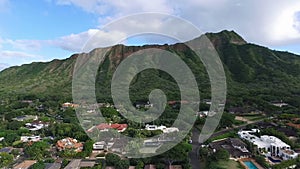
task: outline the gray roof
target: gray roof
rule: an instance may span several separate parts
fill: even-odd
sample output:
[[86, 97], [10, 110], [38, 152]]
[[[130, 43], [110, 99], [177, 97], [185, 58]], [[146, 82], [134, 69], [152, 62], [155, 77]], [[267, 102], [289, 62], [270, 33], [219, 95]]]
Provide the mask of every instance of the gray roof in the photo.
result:
[[96, 162], [95, 164], [95, 161], [81, 161], [80, 166], [81, 167], [91, 167], [95, 166]]
[[11, 147], [7, 147], [0, 149], [1, 154], [3, 152], [10, 153], [11, 152], [13, 148]]
[[243, 152], [239, 149], [233, 147], [235, 146], [240, 147], [245, 147], [245, 143], [244, 143], [239, 139], [232, 138], [228, 138], [228, 139], [217, 141], [210, 143], [209, 146], [213, 149], [214, 149], [218, 150], [223, 149], [229, 152], [229, 154], [233, 157], [249, 156], [252, 154], [249, 152]]
[[75, 159], [71, 161], [64, 169], [80, 169], [80, 167], [81, 159]]
[[59, 163], [45, 163], [45, 169], [60, 169], [61, 168], [61, 164]]
[[229, 140], [232, 146], [242, 147], [246, 147], [247, 146], [243, 141], [238, 138], [229, 138]]

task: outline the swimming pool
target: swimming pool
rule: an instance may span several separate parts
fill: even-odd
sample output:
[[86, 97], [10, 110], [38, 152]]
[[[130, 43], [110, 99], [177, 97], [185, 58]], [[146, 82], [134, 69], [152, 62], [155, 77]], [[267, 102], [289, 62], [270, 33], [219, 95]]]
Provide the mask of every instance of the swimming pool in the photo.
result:
[[250, 169], [259, 169], [250, 161], [244, 161], [244, 164]]

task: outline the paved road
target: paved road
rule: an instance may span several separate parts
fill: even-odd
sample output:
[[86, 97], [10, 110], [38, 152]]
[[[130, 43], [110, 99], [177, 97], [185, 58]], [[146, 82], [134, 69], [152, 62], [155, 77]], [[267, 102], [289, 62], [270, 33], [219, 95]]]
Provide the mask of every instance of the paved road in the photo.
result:
[[200, 134], [200, 132], [197, 128], [193, 127], [192, 132], [192, 150], [189, 154], [190, 162], [193, 169], [199, 169], [200, 163], [198, 156], [198, 151], [199, 147], [198, 138]]

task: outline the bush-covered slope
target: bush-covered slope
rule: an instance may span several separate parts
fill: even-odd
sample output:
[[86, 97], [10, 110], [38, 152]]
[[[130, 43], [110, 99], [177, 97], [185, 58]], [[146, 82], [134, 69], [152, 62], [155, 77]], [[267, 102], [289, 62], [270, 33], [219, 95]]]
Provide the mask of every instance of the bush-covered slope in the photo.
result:
[[[228, 102], [229, 106], [249, 105], [259, 108], [268, 101], [277, 100], [283, 100], [288, 102], [295, 107], [300, 107], [300, 57], [291, 53], [275, 51], [258, 45], [248, 43], [233, 31], [223, 31], [219, 33], [206, 33], [207, 37], [211, 40], [220, 56], [224, 66], [226, 74], [228, 87]], [[71, 98], [71, 84], [73, 68], [77, 57], [82, 57], [87, 54], [77, 54], [65, 60], [56, 60], [46, 63], [35, 63], [9, 68], [0, 73], [0, 94], [3, 98], [15, 94], [33, 94], [38, 96], [53, 95], [60, 97], [63, 101]], [[209, 93], [210, 86], [208, 76], [201, 62], [189, 48], [182, 44], [175, 44], [173, 45], [161, 45], [129, 46], [119, 45], [115, 46], [108, 52], [106, 57], [100, 68], [97, 78], [97, 95], [99, 100], [110, 100], [110, 81], [114, 71], [120, 62], [129, 55], [141, 49], [152, 48], [157, 48], [164, 49], [177, 54], [184, 60], [191, 69], [195, 75], [198, 83], [202, 98], [209, 98]], [[173, 79], [167, 74], [161, 71], [155, 70], [142, 71], [132, 82], [131, 87], [132, 100], [147, 100], [149, 92], [153, 89], [160, 88], [165, 91], [169, 97], [169, 100], [176, 99], [180, 97], [177, 86]], [[103, 49], [94, 49], [94, 55]]]

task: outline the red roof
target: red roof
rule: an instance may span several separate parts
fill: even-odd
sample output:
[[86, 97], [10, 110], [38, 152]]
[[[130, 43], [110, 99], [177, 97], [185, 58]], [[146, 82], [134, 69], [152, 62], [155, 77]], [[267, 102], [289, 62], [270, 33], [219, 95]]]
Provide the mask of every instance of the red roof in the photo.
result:
[[183, 100], [179, 101], [168, 101], [169, 106], [170, 105], [179, 104], [179, 103], [183, 104], [187, 104], [190, 103], [186, 100]]
[[111, 127], [118, 130], [122, 130], [128, 127], [128, 125], [126, 124], [111, 124]]
[[112, 128], [109, 124], [105, 123], [102, 123], [100, 124], [96, 127], [100, 130], [108, 129]]
[[97, 127], [99, 130], [112, 129], [122, 130], [128, 127], [128, 125], [126, 124], [117, 124], [119, 123], [112, 124], [102, 123], [97, 126]]

